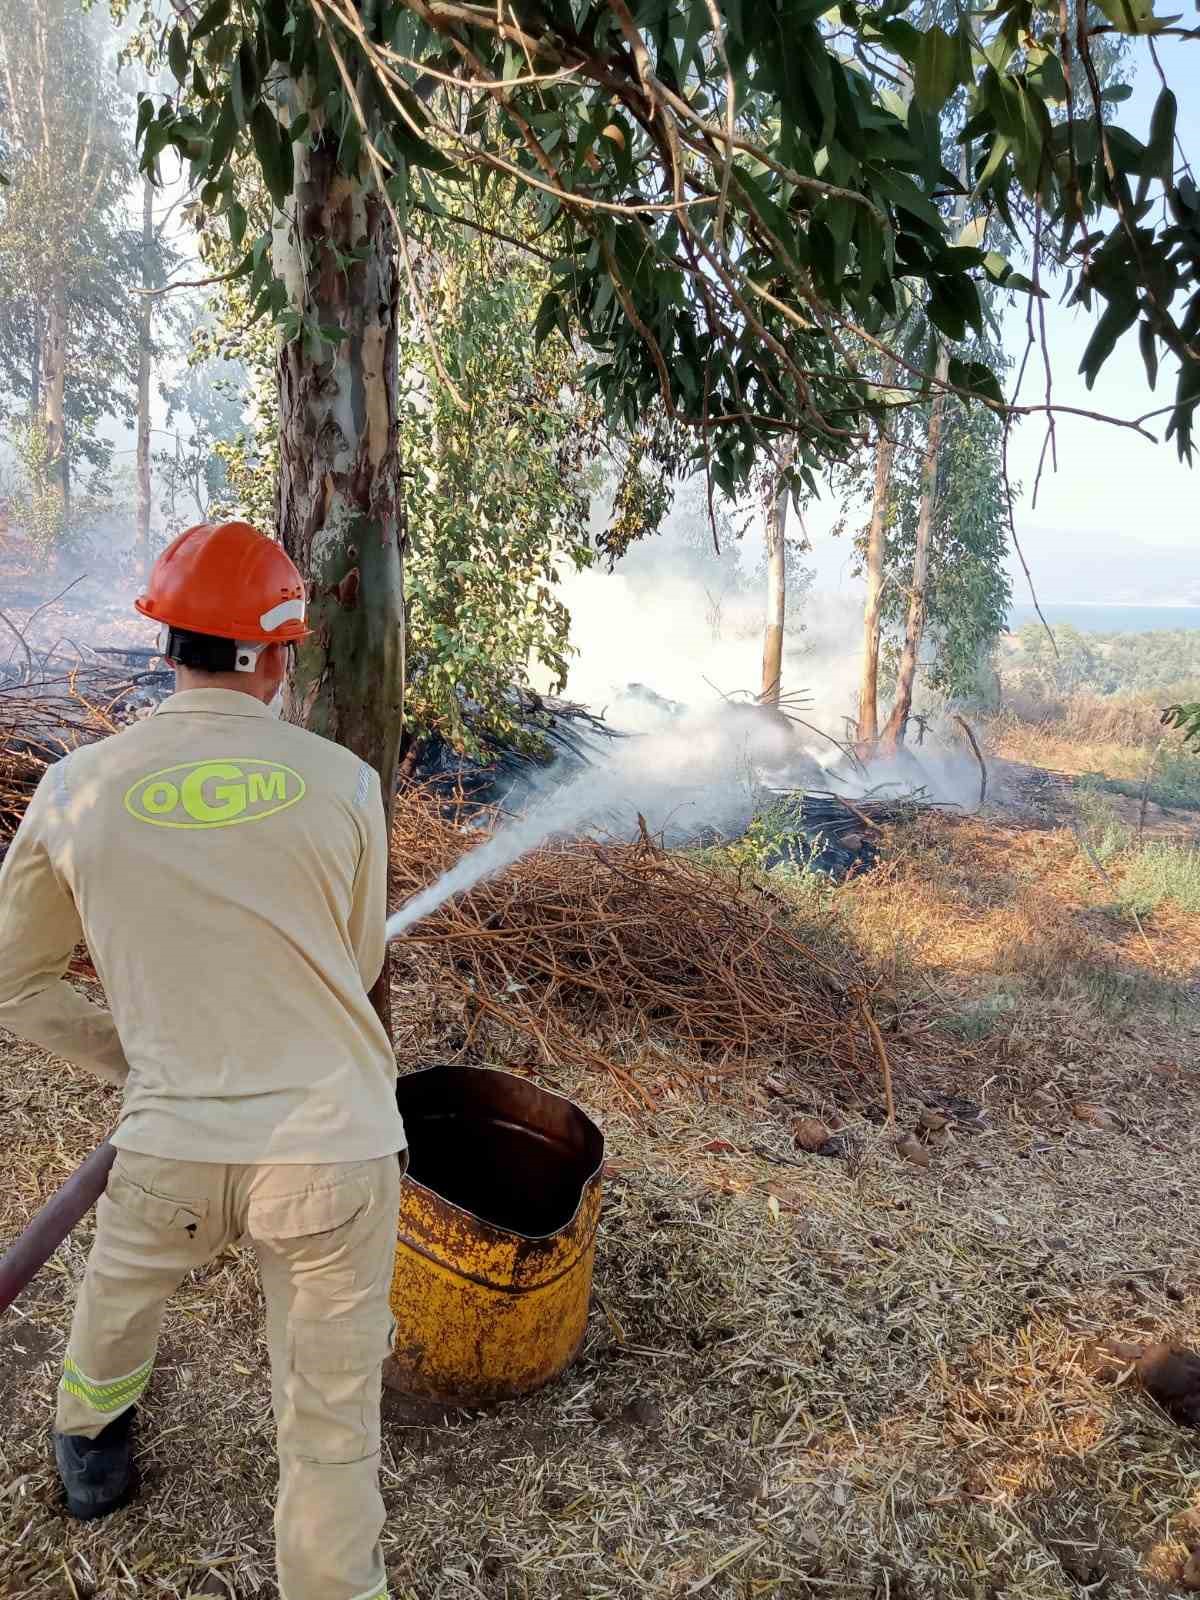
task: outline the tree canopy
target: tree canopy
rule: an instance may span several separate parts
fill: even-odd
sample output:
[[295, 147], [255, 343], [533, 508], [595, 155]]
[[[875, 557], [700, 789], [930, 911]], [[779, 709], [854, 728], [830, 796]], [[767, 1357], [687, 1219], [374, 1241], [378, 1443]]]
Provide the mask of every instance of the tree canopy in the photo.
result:
[[[1175, 96], [1164, 86], [1145, 137], [1117, 125], [1095, 69], [1096, 48], [1109, 32], [1150, 36], [1170, 26], [1143, 0], [1049, 6], [1010, 0], [925, 27], [917, 6], [812, 0], [606, 0], [542, 0], [510, 7], [428, 0], [216, 0], [204, 7], [180, 3], [165, 44], [179, 92], [142, 104], [139, 128], [148, 164], [172, 144], [187, 157], [206, 204], [224, 212], [262, 312], [298, 317], [273, 277], [266, 237], [248, 238], [238, 156], [252, 150], [278, 207], [287, 205], [299, 143], [334, 149], [340, 170], [383, 195], [402, 243], [412, 205], [454, 213], [467, 184], [514, 178], [529, 186], [559, 252], [539, 316], [539, 332], [580, 327], [596, 357], [590, 375], [612, 414], [634, 429], [652, 403], [689, 430], [692, 451], [729, 490], [748, 477], [763, 439], [786, 430], [801, 440], [800, 475], [816, 460], [847, 453], [885, 406], [918, 399], [936, 382], [933, 331], [956, 344], [983, 328], [982, 284], [1029, 290], [999, 251], [981, 247], [978, 218], [998, 218], [1016, 250], [1027, 227], [1035, 253], [1050, 246], [1070, 265], [1076, 294], [1105, 306], [1083, 364], [1091, 380], [1121, 334], [1135, 324], [1151, 376], [1164, 356], [1177, 367], [1169, 430], [1190, 455], [1192, 414], [1200, 394], [1200, 199], [1187, 170], [1175, 171]], [[971, 225], [964, 237], [950, 219], [965, 185], [943, 161], [940, 116], [951, 102], [962, 103]], [[887, 392], [863, 369], [859, 353], [886, 345], [901, 293], [919, 305]], [[954, 352], [943, 386], [1001, 403], [999, 380], [986, 365]], [[310, 87], [302, 113], [291, 85]]]
[[66, 507], [41, 491], [57, 479], [65, 490], [68, 461], [106, 468], [111, 448], [96, 427], [103, 417], [131, 411], [138, 328], [128, 285], [138, 279], [141, 246], [125, 205], [135, 166], [127, 134], [133, 99], [118, 84], [102, 20], [86, 16], [79, 0], [50, 0], [38, 6], [0, 0], [0, 135], [9, 182], [0, 191], [0, 411], [30, 479], [30, 525], [52, 543]]

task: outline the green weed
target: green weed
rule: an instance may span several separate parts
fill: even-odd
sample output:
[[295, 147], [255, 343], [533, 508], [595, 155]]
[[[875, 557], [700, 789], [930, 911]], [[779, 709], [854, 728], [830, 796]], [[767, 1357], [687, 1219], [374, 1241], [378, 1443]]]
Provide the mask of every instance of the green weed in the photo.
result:
[[1082, 833], [1099, 861], [1105, 865], [1128, 853], [1134, 846], [1135, 836], [1132, 830], [1120, 821], [1106, 793], [1107, 780], [1100, 774], [1085, 774], [1076, 784], [1074, 793], [1075, 807]]
[[1190, 913], [1200, 912], [1200, 850], [1163, 841], [1152, 841], [1134, 853], [1126, 866], [1121, 888], [1121, 902], [1124, 907], [1144, 916], [1166, 901], [1171, 901], [1183, 911]]
[[1149, 801], [1165, 808], [1200, 809], [1200, 756], [1181, 747], [1165, 746], [1157, 753], [1148, 789], [1143, 780], [1128, 778], [1103, 778], [1103, 786], [1107, 791], [1140, 801], [1145, 790]]
[[967, 1043], [978, 1043], [991, 1036], [1001, 1024], [1012, 1019], [1018, 1005], [1014, 995], [1001, 989], [969, 1002], [959, 1011], [943, 1018], [942, 1029]]
[[1106, 795], [1106, 781], [1094, 774], [1080, 781], [1076, 789], [1076, 808], [1082, 835], [1102, 865], [1116, 864], [1121, 869], [1117, 901], [1119, 911], [1147, 916], [1168, 900], [1187, 913], [1200, 912], [1200, 849], [1166, 840], [1152, 840], [1137, 846], [1135, 831], [1118, 820]]

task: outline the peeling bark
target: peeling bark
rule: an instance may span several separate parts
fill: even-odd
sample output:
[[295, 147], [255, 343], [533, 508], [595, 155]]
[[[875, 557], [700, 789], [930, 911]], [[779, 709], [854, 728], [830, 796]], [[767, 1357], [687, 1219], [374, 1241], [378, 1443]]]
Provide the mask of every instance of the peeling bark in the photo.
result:
[[[296, 206], [304, 237], [283, 223], [276, 230], [276, 257], [290, 254], [298, 267], [302, 249], [308, 253], [308, 270], [284, 271], [285, 281], [300, 285], [300, 306], [311, 321], [344, 329], [342, 342], [313, 351], [300, 336], [284, 343], [279, 356], [280, 458], [278, 525], [283, 543], [309, 581], [312, 637], [300, 647], [292, 702], [307, 707], [306, 725], [353, 750], [378, 770], [387, 795], [393, 788], [401, 729], [403, 677], [402, 515], [396, 415], [396, 319], [398, 286], [385, 209], [380, 201], [337, 172], [335, 152], [320, 147], [297, 147]], [[359, 257], [344, 272], [337, 264], [334, 250]]]
[[[301, 335], [283, 342], [278, 359], [280, 471], [277, 504], [279, 537], [309, 582], [311, 636], [301, 643], [288, 695], [287, 715], [350, 749], [378, 771], [389, 816], [395, 792], [403, 716], [404, 660], [403, 553], [404, 529], [396, 402], [398, 280], [387, 212], [381, 200], [338, 171], [335, 148], [318, 138], [295, 145], [294, 208], [276, 222], [273, 251], [276, 269], [308, 323], [345, 330], [341, 342], [316, 346]], [[372, 998], [387, 1024], [387, 967]]]

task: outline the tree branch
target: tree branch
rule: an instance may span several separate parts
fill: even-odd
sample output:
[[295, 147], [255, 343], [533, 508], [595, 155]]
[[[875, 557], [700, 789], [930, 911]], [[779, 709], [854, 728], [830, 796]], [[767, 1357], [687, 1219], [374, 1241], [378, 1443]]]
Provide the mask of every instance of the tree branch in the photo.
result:
[[226, 272], [197, 280], [174, 280], [160, 286], [152, 288], [132, 287], [129, 292], [140, 297], [153, 299], [173, 292], [204, 288], [231, 281], [242, 275], [242, 270], [240, 266]]

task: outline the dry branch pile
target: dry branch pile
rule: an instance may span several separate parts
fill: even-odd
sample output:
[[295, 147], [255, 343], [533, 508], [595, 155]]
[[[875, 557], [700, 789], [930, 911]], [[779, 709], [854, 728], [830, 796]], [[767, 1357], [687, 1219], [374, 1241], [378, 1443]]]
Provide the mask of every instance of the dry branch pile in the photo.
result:
[[[438, 967], [435, 985], [455, 988], [464, 997], [468, 1031], [465, 1047], [489, 1019], [531, 1040], [544, 1063], [602, 1066], [627, 1079], [623, 1066], [594, 1042], [619, 1040], [625, 1063], [656, 1046], [712, 1075], [733, 1071], [749, 1061], [787, 1063], [819, 1072], [823, 1080], [870, 1066], [871, 1046], [858, 1021], [860, 978], [798, 937], [783, 903], [761, 889], [659, 848], [645, 835], [637, 844], [578, 842], [545, 846], [431, 915], [394, 946], [400, 965], [432, 954]], [[432, 796], [414, 790], [398, 800], [393, 837], [392, 905], [399, 907], [485, 837], [445, 819]]]
[[106, 736], [149, 708], [170, 689], [170, 673], [151, 667], [152, 650], [91, 651], [87, 659], [55, 655], [35, 660], [19, 635], [25, 658], [19, 665], [0, 665], [0, 856], [20, 823], [29, 800], [49, 765], [76, 748]]

